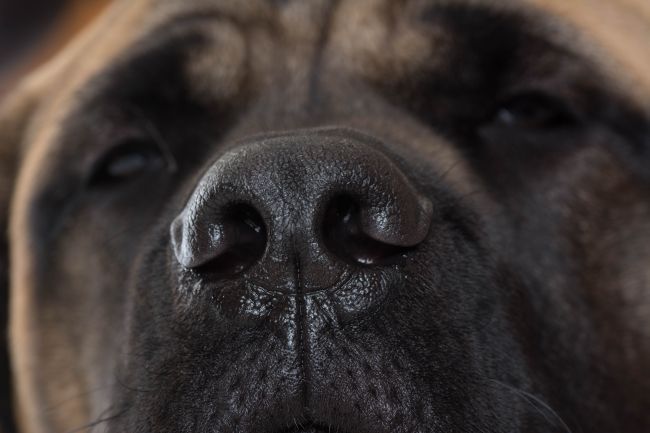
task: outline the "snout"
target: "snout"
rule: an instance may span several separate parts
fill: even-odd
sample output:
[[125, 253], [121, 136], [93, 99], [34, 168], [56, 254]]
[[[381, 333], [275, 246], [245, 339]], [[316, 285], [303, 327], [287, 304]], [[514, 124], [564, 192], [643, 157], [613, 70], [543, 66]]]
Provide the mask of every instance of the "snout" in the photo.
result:
[[[354, 130], [330, 128], [279, 133], [232, 143], [198, 174], [170, 221], [164, 236], [143, 265], [132, 312], [131, 361], [125, 370], [141, 388], [157, 389], [156, 393], [126, 392], [122, 400], [131, 410], [122, 422], [127, 431], [212, 431], [253, 433], [338, 431], [368, 433], [420, 431], [449, 431], [450, 426], [465, 424], [464, 413], [475, 413], [502, 401], [491, 396], [497, 392], [484, 378], [502, 379], [516, 369], [503, 365], [495, 369], [494, 358], [505, 349], [490, 342], [488, 322], [500, 324], [499, 299], [503, 290], [486, 257], [474, 219], [445, 186], [421, 181], [432, 176], [419, 165], [394, 155], [396, 146]], [[498, 341], [511, 346], [510, 336], [505, 333]], [[504, 419], [518, 418], [516, 406]]]
[[[360, 270], [372, 274], [374, 269], [401, 261], [427, 237], [432, 217], [432, 203], [416, 189], [403, 172], [377, 148], [372, 138], [339, 130], [321, 130], [316, 132], [296, 133], [252, 141], [220, 157], [201, 178], [185, 207], [171, 225], [171, 242], [175, 257], [181, 266], [207, 280], [240, 278], [253, 281], [265, 291], [294, 296], [323, 291], [335, 292], [348, 277]], [[380, 298], [377, 287], [361, 285], [346, 295], [356, 299], [355, 305], [345, 306], [349, 313], [362, 313]]]

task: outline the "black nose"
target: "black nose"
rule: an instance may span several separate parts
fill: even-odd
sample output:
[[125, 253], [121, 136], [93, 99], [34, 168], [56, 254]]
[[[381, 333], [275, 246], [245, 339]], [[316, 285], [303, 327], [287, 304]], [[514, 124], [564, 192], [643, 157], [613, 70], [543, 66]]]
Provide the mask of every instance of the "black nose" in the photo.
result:
[[242, 273], [253, 275], [256, 281], [272, 290], [289, 291], [299, 285], [304, 292], [333, 287], [350, 268], [379, 266], [401, 258], [405, 250], [415, 247], [424, 240], [428, 232], [432, 213], [431, 202], [419, 194], [403, 173], [365, 137], [348, 131], [320, 130], [257, 140], [227, 153], [215, 162], [202, 177], [184, 209], [171, 225], [172, 244], [177, 261], [184, 267], [207, 273], [231, 275]]

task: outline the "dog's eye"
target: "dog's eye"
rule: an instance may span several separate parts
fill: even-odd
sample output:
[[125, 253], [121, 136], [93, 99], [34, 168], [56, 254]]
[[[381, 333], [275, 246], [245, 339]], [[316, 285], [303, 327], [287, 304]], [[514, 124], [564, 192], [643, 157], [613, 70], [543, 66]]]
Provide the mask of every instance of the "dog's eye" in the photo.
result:
[[163, 158], [156, 144], [149, 140], [141, 138], [130, 138], [124, 140], [104, 153], [93, 165], [89, 178], [88, 183], [95, 186], [113, 184], [131, 179], [149, 171], [161, 168], [164, 164]]
[[548, 129], [571, 125], [575, 121], [575, 117], [568, 107], [559, 100], [541, 93], [529, 93], [515, 96], [508, 99], [501, 103], [494, 113], [491, 123], [497, 126], [521, 129]]

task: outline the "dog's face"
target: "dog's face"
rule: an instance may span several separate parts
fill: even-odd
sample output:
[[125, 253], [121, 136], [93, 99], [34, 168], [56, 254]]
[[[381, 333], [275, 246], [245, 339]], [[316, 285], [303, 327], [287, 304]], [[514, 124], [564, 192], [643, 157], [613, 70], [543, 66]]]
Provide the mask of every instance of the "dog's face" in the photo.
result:
[[650, 428], [650, 128], [641, 84], [628, 93], [626, 74], [597, 61], [609, 55], [586, 56], [576, 41], [591, 34], [575, 32], [546, 11], [491, 2], [349, 0], [317, 1], [121, 2], [44, 77], [35, 77], [5, 110], [3, 127], [4, 201], [10, 196], [11, 351], [19, 421], [25, 432], [91, 431], [95, 427], [112, 432], [571, 432], [640, 432]]

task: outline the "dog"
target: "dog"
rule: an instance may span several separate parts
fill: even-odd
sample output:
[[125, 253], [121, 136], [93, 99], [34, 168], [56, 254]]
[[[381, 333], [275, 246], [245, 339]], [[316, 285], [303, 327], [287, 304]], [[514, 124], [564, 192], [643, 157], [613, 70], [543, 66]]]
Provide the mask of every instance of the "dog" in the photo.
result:
[[217, 432], [221, 433], [574, 432], [650, 432], [650, 30], [650, 7], [642, 0], [593, 2], [464, 0], [127, 0], [119, 1], [54, 60], [29, 77], [4, 103], [0, 120], [0, 222], [8, 235], [0, 247], [0, 275], [9, 292], [9, 341], [12, 412], [19, 432]]

